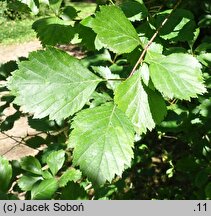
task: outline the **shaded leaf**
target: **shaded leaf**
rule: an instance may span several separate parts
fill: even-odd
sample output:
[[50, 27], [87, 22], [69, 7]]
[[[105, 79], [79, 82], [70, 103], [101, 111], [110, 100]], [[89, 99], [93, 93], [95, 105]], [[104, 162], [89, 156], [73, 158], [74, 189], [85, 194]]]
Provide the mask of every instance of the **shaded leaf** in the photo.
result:
[[6, 192], [8, 189], [12, 175], [12, 167], [9, 163], [8, 160], [1, 156], [0, 157], [0, 192]]
[[211, 65], [211, 53], [202, 53], [198, 56], [197, 57], [197, 58], [201, 63], [207, 67], [210, 67]]
[[53, 8], [51, 9], [55, 12], [54, 13], [58, 14], [62, 1], [63, 0], [48, 0], [49, 2], [50, 8]]
[[32, 52], [28, 61], [22, 62], [19, 65], [19, 70], [15, 71], [8, 80], [8, 87], [11, 91], [12, 94], [16, 96], [14, 103], [21, 105], [24, 112], [33, 112], [35, 118], [42, 118], [49, 115], [50, 119], [62, 120], [72, 115], [83, 107], [95, 89], [97, 84], [102, 80], [96, 76], [83, 66], [82, 66], [78, 60], [64, 52], [54, 48], [49, 48], [45, 51]]
[[61, 16], [63, 20], [72, 20], [77, 17], [77, 13], [78, 13], [76, 9], [74, 7], [70, 6], [66, 6], [62, 12]]
[[63, 189], [61, 195], [61, 199], [64, 200], [86, 200], [88, 199], [88, 195], [83, 187], [76, 183], [72, 182], [71, 182], [64, 188]]
[[65, 159], [65, 154], [64, 150], [58, 150], [60, 151], [55, 151], [49, 154], [49, 155], [46, 160], [47, 164], [49, 167], [53, 175], [57, 175], [55, 174], [60, 170], [64, 163]]
[[34, 15], [35, 13], [35, 15], [39, 13], [39, 1], [37, 0], [17, 0], [20, 2], [27, 5], [33, 13]]
[[30, 172], [34, 174], [42, 175], [42, 171], [41, 167], [42, 168], [40, 163], [39, 160], [32, 156], [26, 156], [28, 157], [24, 157], [20, 162], [20, 165], [22, 169]]
[[62, 20], [56, 17], [47, 17], [38, 20], [33, 23], [32, 28], [37, 32], [37, 36], [41, 41], [41, 42], [44, 46], [47, 45], [67, 44], [74, 38], [75, 32], [74, 28], [72, 27], [70, 22]]
[[150, 108], [151, 113], [155, 124], [160, 124], [163, 120], [164, 118], [167, 114], [167, 110], [166, 105], [164, 99], [160, 93], [155, 90], [156, 91], [154, 91], [149, 88], [147, 88], [145, 89], [148, 95], [148, 100]]
[[[162, 38], [166, 40], [183, 41], [190, 41], [194, 39], [195, 24], [193, 15], [190, 11], [183, 9], [176, 9], [169, 18], [168, 22], [166, 22], [165, 27], [160, 30], [159, 34]], [[155, 20], [156, 24], [156, 28], [158, 28], [166, 17], [173, 10], [167, 10], [158, 14]]]
[[40, 183], [35, 185], [34, 186], [31, 191], [31, 199], [34, 200], [46, 200], [51, 199], [54, 194], [56, 191], [58, 187], [56, 179], [55, 179], [51, 178], [53, 179], [48, 179], [44, 180]]
[[128, 1], [124, 1], [120, 6], [123, 11], [128, 19], [133, 22], [134, 21], [140, 21], [147, 17], [148, 13], [147, 9], [144, 4], [143, 1], [129, 0]]
[[111, 103], [107, 103], [99, 107], [84, 110], [77, 114], [72, 124], [73, 130], [70, 136], [70, 145], [75, 146], [73, 154], [73, 161], [75, 165], [79, 165], [81, 171], [87, 175], [90, 180], [97, 184], [103, 184], [106, 180], [110, 181], [114, 178], [115, 174], [121, 175], [126, 166], [127, 167], [130, 166], [131, 159], [133, 156], [133, 152], [132, 150], [134, 134], [133, 128], [130, 122], [124, 114], [123, 112], [116, 108], [116, 106]]
[[18, 186], [22, 189], [20, 190], [26, 191], [30, 191], [35, 183], [40, 180], [42, 180], [42, 177], [41, 176], [37, 176], [23, 175], [18, 181]]
[[89, 108], [93, 108], [95, 107], [103, 104], [110, 101], [114, 101], [113, 100], [109, 94], [104, 92], [103, 93], [99, 93], [95, 91], [91, 96], [91, 99], [89, 103], [87, 104], [91, 107]]
[[[86, 26], [79, 23], [80, 24], [76, 25], [77, 30], [79, 37], [81, 40], [81, 44], [85, 46], [88, 50], [95, 50], [95, 46], [94, 42], [96, 37], [96, 33], [90, 28]], [[89, 37], [86, 36], [89, 35]]]

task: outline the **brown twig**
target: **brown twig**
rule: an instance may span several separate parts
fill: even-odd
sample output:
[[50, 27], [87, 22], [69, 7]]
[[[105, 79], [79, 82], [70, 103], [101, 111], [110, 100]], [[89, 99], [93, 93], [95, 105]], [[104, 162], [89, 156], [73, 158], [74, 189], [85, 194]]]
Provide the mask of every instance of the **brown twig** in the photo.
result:
[[1, 155], [4, 156], [12, 150], [18, 146], [22, 144], [24, 144], [22, 137], [21, 140], [18, 140], [14, 138], [14, 137], [9, 135], [2, 131], [1, 133], [6, 136], [6, 137], [11, 139], [16, 142], [16, 144], [10, 148], [5, 152]]
[[156, 31], [150, 40], [147, 44], [146, 46], [142, 52], [138, 60], [132, 70], [129, 76], [130, 78], [133, 75], [137, 68], [139, 64], [141, 64], [143, 61], [143, 59], [147, 51], [154, 40], [160, 31], [169, 19], [172, 14], [182, 1], [183, 0], [178, 0], [178, 1], [175, 5], [170, 14], [168, 14], [168, 15], [161, 24]]

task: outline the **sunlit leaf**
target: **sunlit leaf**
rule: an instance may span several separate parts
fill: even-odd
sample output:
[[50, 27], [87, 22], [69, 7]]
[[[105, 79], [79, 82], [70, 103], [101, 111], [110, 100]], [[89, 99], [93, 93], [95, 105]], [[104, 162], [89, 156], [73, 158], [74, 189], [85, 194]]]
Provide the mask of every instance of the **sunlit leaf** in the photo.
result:
[[79, 165], [82, 172], [87, 175], [90, 180], [99, 185], [105, 183], [106, 180], [110, 181], [114, 178], [115, 174], [121, 175], [125, 167], [129, 167], [133, 153], [132, 149], [134, 134], [132, 125], [123, 112], [119, 110], [116, 106], [111, 103], [108, 103], [96, 108], [84, 110], [77, 114], [72, 124], [73, 130], [70, 136], [70, 146], [73, 142], [75, 146], [73, 154], [73, 161], [75, 165]]
[[95, 89], [97, 85], [102, 79], [99, 78], [83, 66], [82, 66], [78, 60], [64, 52], [54, 48], [49, 48], [45, 51], [32, 52], [28, 61], [21, 62], [19, 65], [19, 70], [15, 71], [8, 80], [8, 87], [16, 97], [14, 103], [21, 105], [24, 111], [34, 113], [34, 118], [42, 118], [49, 115], [50, 119], [54, 119], [59, 120], [72, 115], [83, 107]]
[[96, 15], [95, 19], [92, 21], [91, 25], [92, 29], [96, 32], [98, 36], [100, 41], [104, 44], [112, 51], [120, 54], [121, 53], [126, 53], [130, 52], [134, 49], [139, 45], [140, 45], [140, 41], [137, 33], [134, 27], [133, 26], [122, 11], [121, 9], [115, 6], [101, 6], [100, 8], [100, 12], [97, 12]]

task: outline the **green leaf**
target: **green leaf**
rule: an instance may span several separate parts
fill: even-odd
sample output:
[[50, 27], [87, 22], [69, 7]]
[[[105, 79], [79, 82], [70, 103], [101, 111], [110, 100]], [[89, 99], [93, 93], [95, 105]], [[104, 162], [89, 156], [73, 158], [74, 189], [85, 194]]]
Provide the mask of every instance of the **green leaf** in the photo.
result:
[[155, 123], [156, 124], [160, 124], [163, 120], [164, 118], [167, 114], [167, 108], [164, 99], [160, 93], [156, 91], [149, 89], [151, 88], [147, 88], [145, 89], [148, 95], [148, 100], [150, 109], [153, 119]]
[[1, 156], [0, 157], [0, 192], [6, 192], [8, 189], [12, 175], [12, 168], [8, 161], [8, 160]]
[[54, 178], [50, 179], [44, 180], [40, 183], [35, 185], [34, 186], [31, 191], [31, 199], [34, 200], [46, 200], [51, 199], [54, 194], [56, 191], [58, 187], [58, 185], [56, 179], [52, 179]]
[[82, 175], [80, 171], [73, 168], [71, 169], [70, 169], [63, 173], [59, 180], [59, 187], [63, 187], [67, 185], [68, 182], [72, 181], [76, 182], [77, 181], [81, 178]]
[[65, 187], [64, 187], [61, 193], [61, 200], [89, 200], [88, 195], [83, 187], [76, 183], [72, 182], [71, 182]]
[[34, 174], [41, 175], [42, 175], [42, 171], [41, 167], [42, 168], [40, 163], [39, 160], [32, 156], [26, 156], [28, 157], [24, 157], [20, 162], [20, 165], [22, 169], [30, 172]]
[[[102, 77], [106, 79], [107, 81], [107, 88], [114, 90], [119, 84], [118, 79], [120, 79], [120, 76], [117, 74], [112, 74], [111, 70], [106, 66], [107, 67], [99, 66], [92, 66], [93, 70], [97, 73]], [[114, 81], [112, 81], [110, 80], [109, 82], [109, 79], [114, 79]]]
[[[92, 29], [84, 25], [83, 26], [80, 22], [80, 24], [75, 25], [75, 27], [78, 33], [78, 35], [81, 40], [81, 44], [85, 46], [88, 50], [95, 50], [95, 46], [94, 41], [95, 43], [96, 34]], [[88, 37], [86, 36], [89, 35]]]
[[148, 86], [150, 78], [150, 74], [148, 65], [145, 63], [144, 62], [142, 66], [141, 66], [139, 70], [140, 70], [141, 76], [142, 79], [145, 85]]
[[195, 53], [197, 53], [197, 58], [201, 63], [207, 67], [210, 67], [211, 65], [211, 44], [209, 40], [207, 41], [206, 41], [202, 43], [195, 49]]
[[194, 109], [199, 110], [197, 111], [201, 114], [200, 115], [208, 119], [209, 118], [211, 118], [211, 114], [210, 116], [211, 110], [211, 97], [206, 97], [208, 98], [200, 98], [200, 104]]
[[32, 28], [37, 32], [37, 36], [41, 41], [41, 42], [44, 46], [47, 45], [67, 44], [74, 38], [75, 32], [74, 28], [72, 27], [70, 22], [62, 20], [57, 17], [47, 17], [38, 20], [33, 23]]
[[[165, 116], [166, 112], [166, 108], [162, 98], [158, 93], [156, 93], [149, 89], [146, 91], [143, 86], [141, 80], [141, 75], [140, 71], [139, 71], [134, 74], [134, 75], [123, 82], [118, 86], [115, 92], [114, 102], [118, 105], [119, 110], [120, 109], [124, 112], [125, 112], [133, 124], [136, 132], [139, 134], [144, 133], [146, 133], [147, 129], [152, 130], [155, 126], [155, 121], [153, 118], [153, 114], [155, 115], [159, 115], [159, 120], [164, 118], [163, 117]], [[155, 109], [158, 107], [150, 107], [149, 98], [153, 97], [150, 101], [156, 100], [155, 104], [160, 104], [160, 109]], [[153, 113], [152, 115], [152, 108], [154, 112]]]
[[[7, 7], [9, 10], [13, 10], [15, 12], [19, 11], [17, 12], [21, 13], [19, 12], [24, 13], [26, 13], [27, 14], [31, 12], [31, 10], [28, 5], [22, 2], [22, 0], [19, 0], [15, 1], [7, 1]], [[35, 14], [36, 12], [36, 7], [35, 9]]]
[[[194, 39], [195, 24], [193, 15], [190, 11], [183, 9], [176, 9], [169, 18], [168, 22], [166, 22], [165, 26], [159, 31], [159, 35], [164, 39], [166, 40], [179, 41], [190, 41]], [[155, 20], [156, 26], [157, 29], [172, 10], [167, 10], [158, 14]]]
[[66, 6], [62, 12], [63, 13], [59, 16], [64, 20], [72, 20], [77, 17], [77, 13], [78, 13], [76, 9], [74, 7], [70, 6]]
[[42, 180], [42, 177], [41, 176], [37, 176], [23, 175], [18, 181], [18, 186], [22, 189], [20, 190], [26, 191], [30, 191], [35, 183], [40, 180]]
[[201, 63], [207, 67], [211, 67], [211, 53], [203, 53], [198, 56], [197, 57], [197, 58]]
[[35, 15], [39, 13], [39, 7], [38, 9], [39, 5], [39, 1], [37, 0], [17, 0], [20, 2], [27, 5], [33, 13], [34, 15], [35, 13]]
[[50, 171], [46, 170], [44, 172], [43, 170], [42, 177], [45, 179], [51, 179], [53, 177]]
[[162, 93], [167, 97], [172, 98], [174, 97], [180, 99], [190, 100], [191, 97], [197, 97], [197, 94], [202, 94], [206, 92], [206, 89], [203, 83], [203, 79], [201, 70], [201, 66], [197, 59], [192, 56], [188, 54], [179, 53], [175, 53], [168, 56], [160, 56], [160, 58], [156, 56], [156, 58], [149, 60], [150, 64], [150, 75], [155, 87]]
[[120, 8], [119, 8], [115, 6], [101, 6], [100, 8], [100, 12], [97, 12], [96, 15], [95, 19], [92, 21], [91, 25], [92, 29], [96, 32], [100, 41], [104, 44], [112, 51], [119, 54], [124, 53], [128, 53], [135, 49], [139, 44], [140, 46], [140, 41], [137, 33], [135, 29], [128, 19], [126, 17]]
[[101, 93], [99, 93], [95, 91], [91, 96], [91, 101], [87, 104], [91, 107], [89, 108], [93, 108], [95, 107], [103, 104], [110, 101], [113, 101], [113, 99], [109, 94], [105, 92]]
[[70, 136], [70, 142], [74, 143], [75, 147], [73, 154], [73, 161], [75, 165], [80, 165], [80, 170], [87, 175], [90, 180], [99, 185], [105, 183], [106, 180], [110, 181], [114, 178], [115, 174], [121, 175], [124, 169], [130, 166], [131, 159], [133, 156], [133, 150], [132, 152], [134, 133], [132, 125], [124, 113], [111, 103], [107, 103], [99, 107], [84, 110], [77, 114], [72, 124], [73, 130]]
[[54, 13], [58, 14], [62, 1], [63, 0], [48, 0], [49, 2], [50, 8], [52, 8], [54, 12]]
[[58, 150], [60, 151], [55, 151], [51, 153], [50, 154], [47, 158], [47, 164], [49, 167], [53, 175], [57, 175], [55, 174], [60, 170], [64, 163], [65, 159], [65, 154], [64, 150]]
[[194, 36], [192, 40], [190, 41], [188, 41], [188, 43], [191, 49], [193, 49], [193, 46], [198, 38], [200, 33], [200, 28], [196, 28], [194, 32]]
[[133, 22], [134, 21], [140, 21], [147, 17], [148, 13], [147, 9], [144, 4], [143, 1], [129, 0], [128, 1], [124, 1], [120, 6], [123, 11], [128, 19]]
[[61, 120], [72, 115], [83, 107], [95, 89], [98, 83], [102, 80], [93, 74], [87, 69], [81, 65], [79, 61], [73, 57], [62, 51], [54, 48], [49, 48], [45, 51], [32, 52], [28, 61], [21, 62], [19, 65], [19, 70], [15, 71], [8, 80], [8, 87], [16, 97], [14, 103], [22, 106], [24, 112], [30, 112], [34, 113], [34, 118], [42, 118], [48, 115], [52, 119]]

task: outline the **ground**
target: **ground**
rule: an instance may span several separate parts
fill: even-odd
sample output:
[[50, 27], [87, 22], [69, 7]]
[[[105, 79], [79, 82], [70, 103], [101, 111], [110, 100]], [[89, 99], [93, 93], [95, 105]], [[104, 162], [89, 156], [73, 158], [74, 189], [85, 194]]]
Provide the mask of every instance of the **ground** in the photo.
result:
[[[14, 126], [11, 130], [0, 132], [0, 155], [4, 155], [7, 159], [11, 160], [15, 160], [28, 155], [36, 155], [39, 150], [31, 148], [24, 144], [27, 137], [31, 137], [38, 133], [40, 133], [29, 127], [27, 120], [27, 117], [22, 117], [15, 122]], [[5, 63], [11, 60], [16, 60], [20, 57], [28, 57], [29, 52], [37, 50], [41, 48], [41, 44], [37, 39], [32, 41], [20, 44], [4, 45], [0, 45], [0, 63]], [[8, 108], [6, 108], [0, 117], [0, 120], [4, 120], [8, 116], [14, 114], [15, 110], [12, 105]], [[9, 92], [0, 92], [0, 98], [3, 95]], [[0, 101], [1, 105], [4, 103]]]
[[17, 60], [19, 56], [20, 57], [27, 57], [29, 52], [36, 50], [41, 48], [41, 45], [39, 41], [38, 40], [34, 40], [32, 41], [20, 44], [2, 45], [0, 45], [0, 63], [4, 63], [11, 60]]

